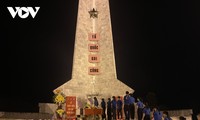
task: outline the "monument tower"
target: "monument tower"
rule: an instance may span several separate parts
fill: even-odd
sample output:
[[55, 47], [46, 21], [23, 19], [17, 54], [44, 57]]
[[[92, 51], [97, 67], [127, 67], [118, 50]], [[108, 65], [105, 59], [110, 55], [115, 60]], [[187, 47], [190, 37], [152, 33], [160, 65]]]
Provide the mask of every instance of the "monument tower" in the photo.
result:
[[54, 92], [58, 90], [62, 91], [66, 95], [73, 96], [82, 97], [90, 95], [94, 96], [109, 97], [115, 95], [124, 95], [125, 91], [134, 92], [134, 90], [119, 80], [117, 78], [115, 60], [113, 42], [111, 22], [109, 4], [109, 0], [79, 0], [78, 12], [77, 21], [75, 41], [74, 50], [73, 64], [72, 73], [72, 78], [68, 81], [59, 87], [54, 90]]

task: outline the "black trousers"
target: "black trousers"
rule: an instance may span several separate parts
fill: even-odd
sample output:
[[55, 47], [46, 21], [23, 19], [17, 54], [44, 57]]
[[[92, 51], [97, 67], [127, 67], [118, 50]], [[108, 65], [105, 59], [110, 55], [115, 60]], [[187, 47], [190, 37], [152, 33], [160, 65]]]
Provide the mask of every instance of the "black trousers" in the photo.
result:
[[150, 120], [150, 115], [145, 115], [144, 118], [144, 120]]
[[129, 120], [130, 118], [130, 112], [129, 105], [124, 105], [124, 108], [125, 120]]
[[111, 109], [107, 109], [107, 120], [111, 120], [112, 119], [111, 116], [112, 118], [111, 113]]
[[115, 120], [116, 120], [116, 109], [112, 109], [112, 118]]
[[142, 108], [138, 108], [137, 112], [138, 116], [138, 120], [142, 120], [143, 114], [143, 109]]
[[130, 115], [131, 119], [134, 119], [135, 117], [135, 105], [134, 104], [130, 104]]
[[107, 119], [106, 118], [105, 108], [103, 108], [102, 117], [103, 120]]
[[[117, 109], [117, 115], [118, 119], [122, 119], [123, 118], [122, 113], [122, 109]], [[122, 117], [119, 117], [120, 116]]]

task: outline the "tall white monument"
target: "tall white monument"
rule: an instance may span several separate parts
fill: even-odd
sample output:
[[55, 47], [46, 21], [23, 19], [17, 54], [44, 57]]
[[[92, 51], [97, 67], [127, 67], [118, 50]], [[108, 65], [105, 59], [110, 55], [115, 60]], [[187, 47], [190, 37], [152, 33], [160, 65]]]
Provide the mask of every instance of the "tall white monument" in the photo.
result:
[[75, 41], [74, 52], [73, 65], [72, 74], [72, 78], [64, 84], [54, 90], [54, 92], [57, 90], [62, 91], [65, 95], [70, 96], [84, 97], [90, 95], [94, 96], [109, 97], [119, 95], [124, 95], [125, 91], [134, 92], [134, 90], [119, 80], [117, 79], [116, 70], [114, 51], [113, 42], [111, 22], [109, 6], [109, 0], [79, 0], [78, 12], [77, 21]]

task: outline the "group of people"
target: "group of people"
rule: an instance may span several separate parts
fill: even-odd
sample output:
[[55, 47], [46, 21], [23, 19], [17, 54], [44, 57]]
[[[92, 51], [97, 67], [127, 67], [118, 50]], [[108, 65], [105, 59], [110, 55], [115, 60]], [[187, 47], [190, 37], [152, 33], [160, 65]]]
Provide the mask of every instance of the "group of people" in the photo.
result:
[[102, 108], [102, 120], [115, 120], [120, 119], [130, 120], [134, 120], [136, 115], [138, 120], [151, 120], [152, 118], [155, 120], [162, 120], [162, 118], [165, 120], [171, 120], [171, 119], [167, 111], [163, 111], [162, 114], [157, 107], [156, 109], [156, 107], [151, 110], [147, 102], [144, 103], [141, 98], [137, 98], [137, 101], [133, 96], [133, 94], [132, 94], [127, 91], [126, 91], [124, 96], [112, 96], [112, 98], [108, 98], [106, 103], [104, 98], [101, 99], [101, 103], [99, 104], [97, 99], [98, 98], [94, 97], [94, 105]]

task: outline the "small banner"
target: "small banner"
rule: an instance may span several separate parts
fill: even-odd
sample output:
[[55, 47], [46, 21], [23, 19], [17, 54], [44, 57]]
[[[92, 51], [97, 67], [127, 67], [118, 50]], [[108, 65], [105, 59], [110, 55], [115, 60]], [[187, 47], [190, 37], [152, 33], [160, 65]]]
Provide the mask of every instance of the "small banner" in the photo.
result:
[[97, 41], [101, 38], [100, 37], [99, 33], [89, 33], [88, 36], [88, 40], [93, 41]]
[[99, 52], [99, 48], [100, 49], [98, 44], [89, 44], [88, 46], [89, 52]]
[[66, 99], [66, 117], [67, 119], [65, 120], [76, 120], [76, 97], [74, 96], [67, 96]]
[[88, 57], [88, 61], [92, 63], [96, 63], [100, 62], [100, 58], [99, 55], [95, 54], [93, 55], [89, 55]]
[[100, 68], [98, 67], [89, 67], [88, 70], [88, 74], [91, 75], [96, 75], [100, 74]]

